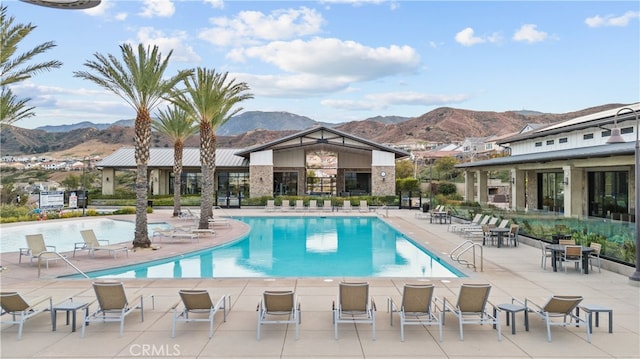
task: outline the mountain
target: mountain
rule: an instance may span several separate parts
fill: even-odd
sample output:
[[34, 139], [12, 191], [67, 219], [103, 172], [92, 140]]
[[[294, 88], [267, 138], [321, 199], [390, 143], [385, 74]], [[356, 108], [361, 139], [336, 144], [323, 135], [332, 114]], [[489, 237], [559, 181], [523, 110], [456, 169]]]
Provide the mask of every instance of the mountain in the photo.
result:
[[[379, 116], [360, 121], [355, 121], [339, 124], [329, 124], [315, 121], [306, 117], [284, 112], [270, 112], [250, 111], [234, 117], [217, 131], [217, 147], [236, 148], [245, 148], [268, 142], [314, 126], [325, 125], [373, 141], [386, 144], [395, 144], [415, 142], [439, 142], [446, 143], [463, 141], [467, 137], [485, 137], [495, 135], [505, 135], [519, 131], [528, 123], [548, 124], [610, 109], [622, 106], [621, 104], [609, 104], [562, 114], [551, 114], [532, 111], [511, 111], [503, 112], [475, 111], [445, 107], [438, 108], [414, 118], [408, 118], [395, 116], [383, 117]], [[67, 156], [107, 155], [122, 146], [133, 146], [134, 132], [132, 126], [134, 120], [123, 120], [100, 130], [97, 125], [85, 127], [74, 125], [64, 125], [79, 127], [66, 131], [61, 131], [63, 126], [48, 126], [50, 132], [40, 128], [32, 130], [11, 126], [3, 127], [0, 139], [0, 156], [10, 155], [17, 156], [50, 153], [55, 152], [58, 158], [62, 155]], [[170, 139], [159, 133], [153, 131], [151, 142], [152, 147], [172, 147]], [[184, 146], [199, 147], [199, 136], [195, 135], [186, 141]], [[91, 123], [82, 123], [83, 126]]]
[[103, 130], [113, 126], [133, 127], [135, 120], [120, 120], [113, 123], [105, 123], [97, 124], [87, 121], [80, 122], [75, 124], [65, 125], [57, 125], [41, 126], [36, 128], [36, 130], [42, 130], [46, 132], [67, 132], [78, 129], [93, 128], [99, 130]]

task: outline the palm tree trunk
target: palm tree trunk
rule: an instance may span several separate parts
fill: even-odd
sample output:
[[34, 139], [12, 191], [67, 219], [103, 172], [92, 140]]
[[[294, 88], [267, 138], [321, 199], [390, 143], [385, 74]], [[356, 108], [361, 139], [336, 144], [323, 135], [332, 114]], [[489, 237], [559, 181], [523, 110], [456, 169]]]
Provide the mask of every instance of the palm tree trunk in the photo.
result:
[[184, 146], [181, 141], [176, 141], [174, 144], [174, 205], [173, 216], [175, 217], [179, 216], [181, 209], [180, 201], [181, 197], [181, 175], [183, 166], [182, 162], [183, 158], [183, 152]]
[[149, 158], [149, 150], [151, 134], [151, 118], [149, 112], [143, 108], [139, 108], [135, 122], [135, 157], [137, 168], [137, 174], [135, 186], [136, 203], [135, 235], [132, 245], [135, 247], [149, 248], [151, 242], [148, 237], [147, 212], [148, 186], [148, 177], [147, 170]]
[[213, 132], [210, 121], [205, 120], [200, 122], [200, 134], [201, 140], [200, 157], [202, 168], [202, 189], [199, 228], [204, 229], [208, 228], [208, 219], [212, 216], [212, 212], [214, 188], [214, 175], [213, 171], [215, 167], [215, 152]]

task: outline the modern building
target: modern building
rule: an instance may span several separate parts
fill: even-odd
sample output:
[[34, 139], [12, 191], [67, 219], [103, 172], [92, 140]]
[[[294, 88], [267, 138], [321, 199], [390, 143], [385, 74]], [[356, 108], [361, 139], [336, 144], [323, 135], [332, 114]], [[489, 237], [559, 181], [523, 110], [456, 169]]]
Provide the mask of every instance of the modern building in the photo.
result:
[[[466, 163], [456, 166], [465, 172], [465, 199], [487, 204], [488, 196], [487, 185], [490, 171], [510, 171], [511, 199], [510, 207], [514, 210], [536, 210], [562, 213], [567, 217], [599, 217], [623, 220], [633, 220], [636, 205], [633, 194], [636, 189], [636, 181], [634, 177], [635, 149], [639, 129], [637, 121], [640, 108], [640, 103], [604, 111], [538, 128], [534, 128], [496, 142], [510, 151], [510, 156]], [[612, 144], [607, 143], [615, 127], [619, 128], [623, 138], [628, 142]]]
[[[256, 197], [282, 195], [310, 195], [314, 194], [337, 195], [395, 195], [395, 161], [410, 156], [407, 152], [357, 137], [335, 129], [326, 127], [315, 127], [283, 138], [247, 149], [216, 149], [215, 185], [218, 194], [227, 198]], [[149, 186], [151, 194], [173, 194], [173, 173], [174, 153], [172, 148], [150, 148], [149, 172]], [[121, 148], [96, 164], [102, 171], [102, 194], [109, 195], [115, 192], [115, 173], [120, 170], [132, 170], [136, 168], [134, 148]], [[183, 175], [181, 193], [186, 194], [200, 193], [201, 181], [199, 148], [185, 148], [183, 154]], [[318, 153], [333, 158], [330, 168], [309, 167], [308, 155]]]

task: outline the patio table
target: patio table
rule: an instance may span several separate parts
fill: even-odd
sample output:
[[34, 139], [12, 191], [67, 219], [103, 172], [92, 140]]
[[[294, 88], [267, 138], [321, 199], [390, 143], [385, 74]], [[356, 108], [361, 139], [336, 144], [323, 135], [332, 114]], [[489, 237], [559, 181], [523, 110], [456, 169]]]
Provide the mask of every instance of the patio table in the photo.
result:
[[[551, 244], [546, 246], [552, 253], [552, 267], [554, 272], [557, 272], [557, 263], [565, 249], [565, 245], [555, 244]], [[584, 274], [589, 274], [589, 255], [594, 249], [590, 247], [581, 246], [582, 252], [582, 266]]]

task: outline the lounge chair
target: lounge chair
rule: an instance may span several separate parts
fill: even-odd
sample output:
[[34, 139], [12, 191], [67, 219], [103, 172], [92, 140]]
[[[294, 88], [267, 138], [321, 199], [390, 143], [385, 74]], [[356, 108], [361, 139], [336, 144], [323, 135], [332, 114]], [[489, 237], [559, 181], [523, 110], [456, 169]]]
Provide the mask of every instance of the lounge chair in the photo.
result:
[[[551, 342], [551, 326], [578, 326], [582, 323], [586, 326], [587, 336], [587, 341], [591, 344], [591, 331], [587, 321], [582, 319], [574, 313], [576, 308], [584, 298], [581, 296], [559, 296], [553, 295], [543, 307], [526, 298], [524, 304], [528, 311], [536, 314], [546, 322], [548, 341]], [[552, 318], [561, 318], [563, 321], [553, 321]], [[568, 316], [569, 321], [566, 320]]]
[[352, 209], [351, 202], [349, 200], [345, 200], [343, 203], [342, 210], [346, 212], [350, 212]]
[[[106, 251], [111, 254], [116, 258], [118, 252], [125, 252], [128, 257], [128, 253], [129, 254], [127, 245], [109, 245], [107, 240], [98, 240], [93, 230], [91, 228], [86, 230], [81, 230], [80, 232], [82, 236], [84, 242], [75, 243], [73, 256], [75, 257], [76, 250], [88, 250], [91, 256], [95, 256], [95, 252], [101, 250]], [[101, 244], [101, 242], [108, 243], [105, 245]]]
[[293, 291], [264, 291], [262, 299], [258, 305], [257, 309], [258, 313], [257, 328], [257, 340], [260, 340], [261, 334], [261, 326], [264, 324], [295, 324], [295, 339], [299, 339], [299, 326], [301, 322], [300, 302]]
[[25, 321], [45, 311], [51, 311], [53, 305], [51, 296], [35, 299], [29, 303], [17, 292], [0, 292], [0, 305], [2, 312], [0, 315], [9, 315], [11, 319], [0, 322], [3, 324], [18, 324], [19, 326], [17, 339], [21, 340], [23, 328]]
[[[209, 322], [209, 338], [213, 337], [214, 315], [222, 308], [224, 322], [226, 322], [226, 295], [222, 295], [216, 303], [213, 303], [207, 290], [199, 290], [180, 290], [179, 293], [181, 300], [172, 307], [174, 314], [172, 324], [172, 337], [175, 337], [176, 323], [181, 322], [187, 323], [190, 322]], [[199, 317], [195, 318], [189, 315], [198, 315], [207, 314], [206, 317]], [[185, 305], [182, 310], [177, 310], [181, 302]]]
[[304, 201], [302, 200], [296, 200], [295, 207], [294, 206], [295, 211], [303, 211], [307, 208], [304, 205]]
[[308, 210], [311, 211], [315, 211], [319, 210], [318, 203], [317, 205], [317, 200], [311, 200], [309, 201]]
[[135, 310], [139, 309], [141, 314], [141, 321], [144, 321], [144, 305], [142, 295], [137, 296], [131, 301], [128, 300], [125, 293], [123, 282], [105, 281], [98, 281], [93, 283], [93, 287], [97, 298], [98, 307], [94, 312], [88, 315], [85, 311], [82, 325], [81, 336], [84, 337], [86, 327], [91, 322], [120, 322], [120, 336], [123, 336], [124, 323], [125, 317]]
[[375, 315], [376, 307], [373, 298], [369, 298], [369, 283], [356, 283], [340, 282], [337, 300], [333, 302], [333, 319], [335, 339], [338, 339], [338, 324], [343, 323], [363, 323], [372, 325], [372, 339], [376, 340], [375, 331]]
[[369, 208], [367, 202], [368, 201], [362, 200], [359, 205], [359, 212], [367, 213], [369, 212]]
[[333, 208], [331, 200], [324, 200], [322, 208], [322, 210], [328, 212], [333, 210]]
[[153, 239], [158, 238], [158, 240], [162, 240], [162, 238], [179, 239], [189, 239], [199, 241], [199, 234], [215, 234], [215, 231], [212, 229], [197, 229], [189, 227], [172, 227], [167, 229], [161, 228], [153, 228]]
[[473, 219], [470, 221], [465, 221], [457, 223], [450, 224], [448, 228], [448, 231], [454, 232], [460, 230], [466, 226], [478, 226], [483, 218], [483, 214], [480, 213], [475, 215]]
[[[493, 316], [487, 309], [487, 304], [491, 305], [495, 310], [496, 307], [488, 301], [491, 285], [487, 284], [462, 284], [457, 301], [455, 305], [444, 297], [442, 311], [452, 313], [458, 318], [459, 326], [460, 340], [464, 340], [463, 333], [463, 324], [490, 324], [497, 326], [498, 340], [501, 341], [502, 337], [499, 315]], [[444, 325], [444, 315], [442, 321]]]
[[231, 226], [231, 223], [229, 219], [218, 216], [217, 217], [209, 218], [208, 221], [208, 225], [210, 229], [214, 229], [216, 227], [227, 227], [227, 228]]
[[434, 286], [430, 284], [421, 285], [409, 284], [404, 285], [401, 307], [398, 307], [391, 297], [389, 298], [390, 320], [390, 324], [393, 325], [393, 313], [397, 312], [400, 318], [401, 332], [401, 341], [404, 341], [404, 325], [416, 325], [420, 326], [437, 325], [439, 330], [439, 341], [442, 341], [442, 311], [438, 315], [434, 310], [435, 306], [433, 303]]
[[286, 199], [283, 199], [282, 202], [281, 206], [280, 206], [283, 211], [289, 211], [291, 208], [290, 201]]
[[273, 200], [267, 200], [267, 205], [266, 203], [265, 209], [267, 212], [271, 212], [276, 210], [275, 201]]
[[46, 245], [45, 243], [43, 234], [34, 234], [30, 235], [25, 235], [28, 248], [20, 248], [19, 257], [19, 264], [23, 255], [29, 257], [30, 265], [32, 265], [33, 260], [37, 259], [39, 265], [43, 261], [45, 261], [47, 270], [49, 267], [49, 261], [53, 261], [62, 259], [65, 256], [57, 253], [55, 246]]

